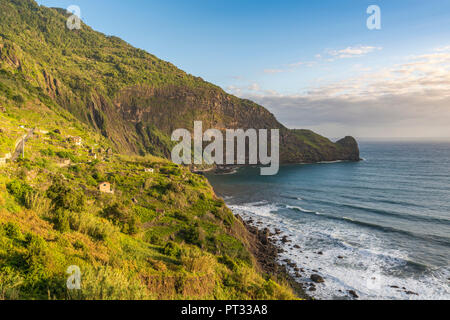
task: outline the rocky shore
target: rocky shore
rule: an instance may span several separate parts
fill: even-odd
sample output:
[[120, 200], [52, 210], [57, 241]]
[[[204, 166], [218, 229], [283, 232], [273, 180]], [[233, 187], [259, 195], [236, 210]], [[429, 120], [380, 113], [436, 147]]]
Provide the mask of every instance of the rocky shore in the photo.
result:
[[[261, 268], [263, 272], [273, 276], [277, 278], [277, 280], [287, 282], [295, 292], [299, 298], [309, 300], [313, 299], [308, 293], [307, 295], [304, 285], [298, 282], [288, 271], [285, 265], [280, 264], [278, 260], [279, 254], [283, 249], [276, 246], [271, 238], [274, 235], [267, 228], [262, 230], [252, 225], [252, 220], [246, 221], [239, 215], [235, 215], [243, 224], [252, 236], [253, 238], [251, 242], [252, 248], [252, 252], [256, 259], [260, 268]], [[289, 265], [300, 270], [296, 265], [289, 261], [288, 264]]]
[[[278, 281], [288, 283], [300, 299], [315, 300], [314, 293], [317, 289], [317, 286], [324, 285], [327, 280], [318, 274], [321, 270], [309, 270], [309, 272], [289, 259], [280, 260], [280, 254], [285, 251], [282, 246], [287, 245], [299, 250], [302, 249], [297, 245], [292, 245], [288, 237], [282, 234], [281, 230], [276, 229], [272, 232], [267, 228], [262, 228], [260, 222], [249, 219], [245, 220], [238, 214], [236, 216], [243, 224], [252, 236], [251, 243], [252, 246], [251, 250], [257, 261], [260, 268], [263, 272], [276, 277]], [[355, 290], [338, 290], [336, 293], [336, 299], [348, 299], [357, 300], [361, 298]], [[410, 290], [403, 286], [389, 285], [389, 288], [404, 292], [408, 297], [419, 296], [419, 294]], [[323, 252], [319, 251], [314, 253], [318, 255], [323, 255]], [[346, 259], [342, 256], [338, 256], [337, 259]], [[302, 279], [300, 283], [299, 279]]]

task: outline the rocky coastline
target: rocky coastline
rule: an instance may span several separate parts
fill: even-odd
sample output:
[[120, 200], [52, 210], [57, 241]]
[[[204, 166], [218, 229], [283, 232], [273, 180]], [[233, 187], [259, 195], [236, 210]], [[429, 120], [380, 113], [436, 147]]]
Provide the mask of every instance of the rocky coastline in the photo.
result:
[[[313, 300], [311, 295], [306, 293], [307, 290], [302, 283], [298, 282], [289, 272], [286, 266], [278, 262], [278, 255], [284, 250], [276, 246], [274, 242], [270, 237], [275, 236], [266, 228], [262, 230], [252, 225], [253, 221], [249, 220], [245, 221], [240, 215], [236, 215], [237, 219], [239, 219], [252, 237], [251, 242], [251, 250], [259, 266], [263, 272], [274, 277], [279, 281], [288, 283], [293, 290], [300, 299]], [[300, 271], [300, 270], [292, 261], [284, 261], [291, 267], [296, 268]]]

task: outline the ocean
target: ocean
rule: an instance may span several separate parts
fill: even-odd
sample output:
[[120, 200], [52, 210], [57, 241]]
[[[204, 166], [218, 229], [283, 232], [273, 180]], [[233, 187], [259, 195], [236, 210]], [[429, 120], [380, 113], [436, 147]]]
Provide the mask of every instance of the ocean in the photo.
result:
[[[316, 285], [316, 290], [310, 294], [319, 299], [348, 299], [348, 290], [354, 290], [361, 299], [450, 299], [450, 142], [446, 141], [360, 141], [361, 156], [365, 160], [360, 162], [344, 162], [282, 166], [277, 176], [260, 176], [258, 168], [252, 167], [240, 168], [237, 173], [228, 175], [207, 175], [216, 192], [223, 197], [233, 212], [253, 221], [260, 228], [278, 229], [282, 231], [276, 242], [285, 250], [280, 256], [280, 262], [288, 258], [304, 269], [298, 281], [308, 284], [310, 275], [317, 273], [325, 279], [325, 283]], [[281, 236], [287, 236], [292, 242], [285, 244], [281, 242]]]

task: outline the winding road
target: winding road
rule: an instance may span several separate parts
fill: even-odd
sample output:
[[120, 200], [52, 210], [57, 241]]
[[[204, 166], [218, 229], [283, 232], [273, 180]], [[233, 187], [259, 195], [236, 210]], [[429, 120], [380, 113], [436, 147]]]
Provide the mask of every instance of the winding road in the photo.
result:
[[26, 142], [34, 133], [35, 129], [30, 129], [26, 135], [27, 136], [25, 136], [16, 143], [16, 147], [14, 152], [11, 158], [11, 162], [13, 162], [17, 160], [22, 153], [24, 145], [23, 141], [24, 142]]

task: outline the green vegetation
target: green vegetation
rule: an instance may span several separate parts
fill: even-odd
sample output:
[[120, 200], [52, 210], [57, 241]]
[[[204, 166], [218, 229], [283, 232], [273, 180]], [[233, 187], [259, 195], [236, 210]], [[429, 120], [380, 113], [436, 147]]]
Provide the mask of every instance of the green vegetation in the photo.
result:
[[68, 14], [65, 10], [49, 8], [37, 5], [33, 0], [0, 0], [0, 11], [2, 15], [0, 21], [0, 96], [4, 96], [8, 105], [26, 107], [32, 101], [39, 101], [49, 107], [59, 106], [108, 139], [116, 151], [122, 153], [142, 155], [150, 154], [168, 158], [173, 144], [170, 140], [171, 131], [178, 128], [192, 128], [195, 120], [203, 121], [204, 128], [230, 128], [281, 129], [281, 161], [286, 162], [311, 162], [329, 160], [359, 160], [356, 141], [343, 148], [331, 142], [317, 144], [317, 137], [292, 131], [280, 124], [271, 113], [254, 102], [229, 95], [220, 88], [199, 78], [188, 74], [171, 64], [132, 46], [120, 39], [103, 35], [82, 24], [81, 30], [69, 30], [66, 26]]
[[[24, 135], [33, 133], [26, 143], [24, 159], [0, 165], [0, 299], [296, 299], [291, 289], [260, 270], [251, 252], [251, 237], [243, 225], [214, 193], [207, 180], [167, 160], [171, 148], [170, 133], [177, 128], [191, 128], [194, 120], [202, 120], [205, 127], [236, 128], [280, 128], [282, 137], [282, 160], [286, 162], [304, 162], [356, 158], [356, 143], [349, 138], [335, 144], [313, 133], [287, 130], [262, 106], [227, 94], [222, 90], [114, 37], [105, 36], [83, 24], [81, 30], [69, 30], [65, 27], [67, 16], [66, 11], [39, 6], [32, 0], [0, 0], [0, 157], [14, 153], [16, 144]], [[82, 289], [77, 291], [66, 290], [67, 268], [73, 265], [80, 266], [82, 273]], [[115, 193], [100, 193], [99, 185], [107, 181]], [[80, 137], [83, 145], [76, 145], [70, 137]], [[155, 168], [155, 173], [144, 172], [148, 167]]]
[[[288, 285], [277, 283], [271, 276], [261, 273], [249, 249], [250, 245], [247, 231], [220, 199], [216, 198], [210, 185], [204, 177], [191, 173], [188, 169], [154, 156], [137, 156], [109, 155], [104, 151], [110, 146], [106, 140], [53, 105], [51, 109], [36, 100], [18, 106], [8, 100], [8, 113], [1, 118], [0, 125], [6, 131], [18, 125], [16, 115], [20, 115], [20, 122], [31, 128], [31, 119], [47, 118], [37, 123], [34, 135], [27, 141], [25, 158], [0, 167], [0, 299], [296, 299]], [[79, 266], [82, 273], [82, 289], [73, 291], [66, 289], [67, 268], [73, 265]], [[114, 190], [114, 194], [100, 193], [98, 184], [108, 181]], [[75, 146], [67, 136], [83, 136], [83, 146]], [[92, 158], [91, 149], [97, 149], [97, 159]], [[151, 167], [155, 173], [144, 172]]]

